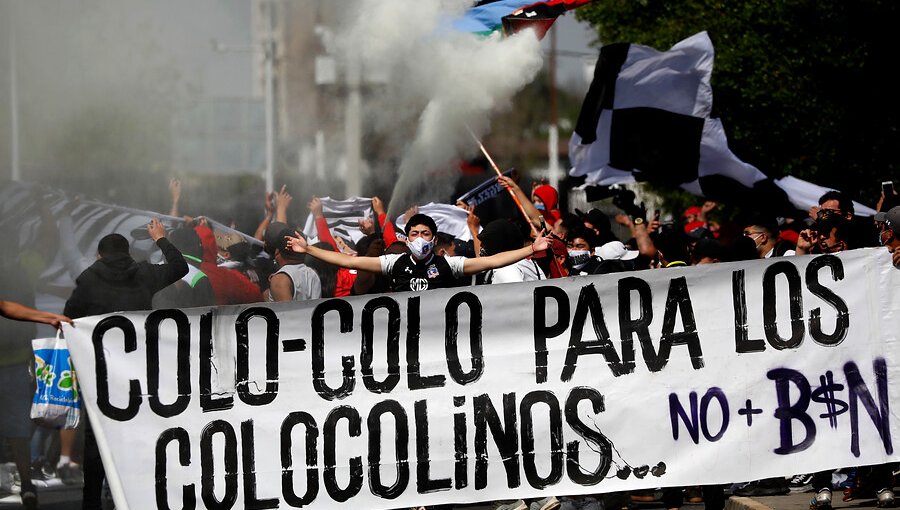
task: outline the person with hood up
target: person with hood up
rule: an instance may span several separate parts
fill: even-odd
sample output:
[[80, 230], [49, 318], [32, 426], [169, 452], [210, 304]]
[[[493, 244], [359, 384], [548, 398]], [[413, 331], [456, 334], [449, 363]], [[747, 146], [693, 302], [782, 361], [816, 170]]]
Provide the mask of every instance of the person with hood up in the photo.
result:
[[559, 196], [557, 190], [548, 184], [541, 184], [534, 187], [532, 191], [531, 201], [544, 218], [547, 225], [551, 228], [561, 217], [561, 213], [558, 207], [558, 202]]

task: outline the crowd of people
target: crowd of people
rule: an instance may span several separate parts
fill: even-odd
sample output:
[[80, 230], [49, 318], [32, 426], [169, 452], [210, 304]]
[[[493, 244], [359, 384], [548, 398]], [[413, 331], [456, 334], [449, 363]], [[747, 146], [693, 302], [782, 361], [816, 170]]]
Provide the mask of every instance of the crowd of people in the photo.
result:
[[[629, 192], [620, 192], [613, 201], [621, 212], [611, 216], [598, 209], [569, 212], [560, 210], [557, 189], [538, 182], [526, 193], [515, 179], [504, 176], [497, 179], [522, 207], [482, 225], [473, 207], [458, 203], [466, 211], [471, 240], [467, 242], [441, 231], [433, 218], [412, 208], [406, 211], [404, 228], [398, 228], [380, 197], [371, 199], [373, 217], [359, 222], [360, 237], [354, 242], [330, 232], [320, 199], [313, 197], [306, 206], [316, 223], [316, 243], [300, 233], [300, 225], [288, 217], [293, 198], [285, 187], [264, 197], [265, 214], [253, 236], [259, 243], [213, 228], [206, 219], [185, 217], [182, 225], [167, 229], [156, 219], [146, 229], [166, 260], [161, 265], [135, 261], [129, 250], [130, 239], [115, 233], [104, 236], [97, 247], [98, 258], [80, 274], [62, 315], [33, 309], [33, 296], [2, 295], [0, 313], [10, 319], [55, 325], [90, 315], [121, 311], [292, 301], [382, 293], [519, 282], [809, 254], [834, 253], [850, 249], [883, 245], [891, 251], [893, 264], [900, 269], [900, 197], [881, 195], [875, 219], [855, 217], [853, 202], [837, 190], [822, 195], [818, 207], [791, 218], [778, 218], [755, 210], [751, 216], [724, 217], [715, 201], [687, 208], [678, 218], [663, 220], [659, 210], [651, 213]], [[100, 508], [104, 471], [88, 418], [82, 430], [36, 431], [28, 415], [32, 392], [27, 366], [34, 360], [26, 352], [35, 333], [27, 328], [14, 331], [4, 319], [4, 363], [0, 363], [1, 399], [0, 433], [8, 439], [8, 457], [16, 463], [23, 505], [37, 509], [36, 479], [60, 477], [67, 483], [83, 484], [83, 508]], [[738, 495], [778, 494], [802, 488], [816, 492], [810, 507], [821, 510], [831, 506], [832, 471], [757, 481], [731, 488]], [[656, 497], [651, 490], [632, 493], [497, 503], [504, 510], [552, 510], [556, 508], [617, 508]], [[672, 509], [702, 501], [709, 510], [724, 509], [724, 487], [680, 487], [661, 490], [664, 507]], [[894, 504], [892, 466], [880, 466], [857, 478], [844, 497], [858, 497], [865, 481], [875, 491], [880, 507]], [[173, 180], [171, 216], [180, 217], [181, 183]], [[617, 239], [613, 222], [629, 235]], [[4, 278], [17, 278], [15, 271], [4, 271]], [[22, 286], [3, 285], [3, 292]]]

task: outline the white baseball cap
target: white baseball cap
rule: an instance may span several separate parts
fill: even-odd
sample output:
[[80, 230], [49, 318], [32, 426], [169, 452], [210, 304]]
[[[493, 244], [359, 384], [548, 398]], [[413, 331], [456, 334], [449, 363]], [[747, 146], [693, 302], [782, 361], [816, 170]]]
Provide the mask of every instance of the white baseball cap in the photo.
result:
[[622, 242], [618, 241], [612, 241], [595, 248], [595, 254], [602, 260], [631, 260], [635, 258], [639, 255], [639, 251], [635, 250], [628, 250]]

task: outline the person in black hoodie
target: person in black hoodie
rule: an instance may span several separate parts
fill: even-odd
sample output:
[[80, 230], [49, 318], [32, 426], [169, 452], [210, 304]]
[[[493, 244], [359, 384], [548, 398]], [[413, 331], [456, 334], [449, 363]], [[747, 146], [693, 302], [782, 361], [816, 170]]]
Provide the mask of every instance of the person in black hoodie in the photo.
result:
[[[108, 234], [98, 242], [98, 260], [76, 278], [76, 286], [65, 306], [64, 315], [75, 319], [87, 316], [123, 311], [151, 310], [153, 294], [177, 281], [188, 272], [187, 263], [177, 248], [165, 238], [165, 227], [155, 218], [147, 227], [148, 233], [163, 253], [167, 263], [157, 265], [146, 262], [137, 262], [130, 256], [128, 239], [118, 234]], [[84, 481], [82, 509], [100, 509], [102, 487], [105, 474], [94, 434], [88, 418], [85, 429], [85, 442], [83, 458]]]
[[178, 280], [188, 272], [188, 266], [181, 253], [165, 236], [166, 232], [159, 220], [154, 219], [147, 227], [151, 237], [162, 251], [166, 260], [166, 264], [152, 264], [148, 262], [137, 262], [130, 256], [128, 239], [119, 234], [110, 234], [102, 238], [98, 244], [99, 259], [77, 277], [75, 288], [65, 306], [64, 315], [73, 318], [77, 318], [119, 311], [148, 310], [152, 308], [152, 298], [154, 294]]

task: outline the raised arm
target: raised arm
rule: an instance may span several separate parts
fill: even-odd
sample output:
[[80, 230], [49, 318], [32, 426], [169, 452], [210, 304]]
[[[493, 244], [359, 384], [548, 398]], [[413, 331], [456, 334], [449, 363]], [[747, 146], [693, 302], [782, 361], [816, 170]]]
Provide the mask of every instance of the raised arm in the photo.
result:
[[542, 231], [540, 235], [531, 245], [519, 249], [502, 252], [489, 256], [474, 258], [466, 258], [464, 264], [464, 274], [469, 275], [500, 267], [508, 266], [537, 252], [549, 249], [551, 245], [551, 238]]
[[308, 209], [313, 216], [318, 236], [320, 240], [329, 244], [337, 251], [339, 250], [336, 242], [328, 227], [327, 220], [324, 216], [322, 203], [319, 198], [314, 196], [308, 204]]
[[642, 255], [652, 259], [656, 256], [657, 251], [650, 234], [653, 229], [648, 226], [646, 220], [638, 215], [634, 221], [628, 215], [619, 213], [614, 217], [615, 221], [620, 224], [628, 228], [637, 245], [638, 251]]
[[171, 198], [171, 207], [169, 213], [170, 216], [179, 217], [179, 208], [182, 189], [182, 184], [179, 178], [171, 178], [168, 185]]
[[468, 211], [467, 220], [467, 226], [473, 239], [473, 244], [475, 255], [475, 257], [480, 257], [481, 247], [481, 241], [479, 237], [480, 218], [474, 213], [474, 206], [467, 205], [458, 203], [457, 205]]
[[275, 195], [275, 200], [276, 210], [275, 219], [277, 222], [288, 223], [287, 212], [289, 205], [292, 200], [292, 196], [286, 191], [286, 185], [283, 185], [281, 189]]
[[324, 250], [308, 244], [306, 240], [298, 233], [295, 232], [296, 236], [288, 236], [286, 240], [288, 244], [288, 248], [297, 253], [303, 253], [333, 265], [350, 269], [354, 269], [377, 273], [381, 273], [381, 260], [377, 257], [353, 256], [344, 254], [340, 252]]
[[378, 196], [372, 198], [372, 207], [379, 225], [382, 232], [382, 237], [385, 243], [385, 246], [389, 246], [398, 240], [396, 234], [392, 221], [388, 220], [384, 203]]
[[166, 230], [162, 224], [158, 219], [154, 218], [147, 227], [150, 238], [155, 242], [162, 252], [166, 262], [165, 264], [154, 264], [150, 265], [150, 271], [153, 276], [153, 280], [150, 284], [154, 293], [175, 282], [188, 273], [188, 265], [180, 252], [166, 237]]
[[534, 229], [540, 229], [543, 216], [535, 207], [531, 200], [518, 185], [513, 179], [507, 176], [498, 176], [497, 179], [500, 184], [516, 196], [529, 220]]
[[257, 228], [253, 237], [263, 242], [265, 232], [273, 218], [275, 209], [274, 202], [274, 192], [266, 192], [264, 196], [264, 200], [265, 216]]

